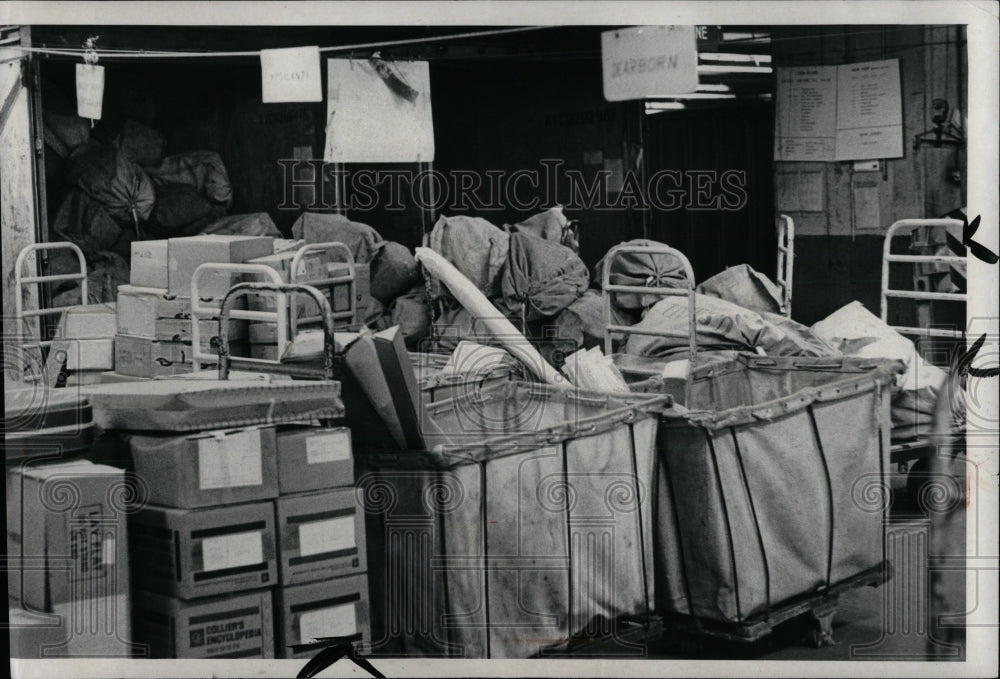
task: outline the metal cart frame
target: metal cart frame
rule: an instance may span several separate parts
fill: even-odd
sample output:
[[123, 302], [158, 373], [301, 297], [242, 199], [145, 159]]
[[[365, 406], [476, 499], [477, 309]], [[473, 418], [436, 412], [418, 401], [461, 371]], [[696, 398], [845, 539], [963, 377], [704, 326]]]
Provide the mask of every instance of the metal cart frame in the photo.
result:
[[[635, 334], [653, 336], [660, 336], [661, 332], [614, 324], [612, 314], [612, 293], [621, 292], [662, 297], [673, 296], [686, 296], [688, 300], [688, 311], [689, 335], [688, 339], [689, 359], [688, 378], [695, 365], [697, 353], [697, 330], [696, 299], [693, 269], [687, 257], [680, 251], [665, 245], [632, 245], [622, 244], [612, 248], [606, 256], [601, 284], [604, 321], [604, 352], [606, 356], [612, 356], [612, 335], [616, 333], [624, 335]], [[687, 280], [687, 288], [664, 288], [611, 284], [610, 277], [614, 262], [622, 254], [670, 255], [676, 257], [682, 263]], [[685, 401], [689, 402], [690, 378], [685, 381]]]
[[[890, 226], [886, 233], [883, 245], [880, 306], [880, 319], [888, 325], [889, 302], [894, 299], [908, 299], [920, 302], [943, 301], [961, 303], [967, 302], [967, 293], [950, 293], [892, 288], [890, 284], [890, 265], [894, 263], [925, 264], [957, 264], [966, 262], [966, 257], [951, 255], [892, 254], [892, 239], [903, 232], [911, 232], [922, 227], [946, 229], [950, 227], [963, 227], [961, 220], [946, 218], [930, 219], [905, 219], [897, 221]], [[911, 461], [928, 460], [936, 455], [936, 448], [929, 437], [891, 444], [890, 462], [901, 466]], [[966, 334], [964, 329], [958, 330], [930, 327], [890, 326], [900, 334], [931, 338], [935, 337], [964, 340]], [[923, 472], [915, 467], [911, 470], [911, 474]]]
[[781, 290], [782, 295], [780, 313], [791, 319], [794, 260], [795, 255], [794, 248], [795, 230], [794, 223], [791, 217], [781, 214], [778, 219], [777, 234], [777, 252], [776, 283]]
[[[255, 371], [288, 375], [294, 378], [328, 380], [336, 379], [334, 315], [324, 294], [315, 287], [303, 284], [279, 283], [239, 283], [230, 288], [222, 300], [219, 310], [218, 376], [220, 380], [227, 380], [232, 367]], [[317, 304], [322, 312], [324, 340], [323, 368], [316, 368], [307, 364], [284, 364], [279, 361], [230, 356], [229, 347], [229, 321], [235, 319], [268, 320], [261, 317], [274, 315], [270, 312], [258, 312], [233, 309], [237, 298], [261, 293], [276, 295], [279, 307], [285, 307], [291, 294], [308, 294]]]
[[[76, 244], [69, 242], [35, 243], [23, 248], [16, 258], [14, 269], [14, 288], [16, 336], [23, 337], [25, 333], [25, 319], [60, 314], [73, 306], [42, 308], [40, 300], [38, 310], [24, 310], [24, 285], [40, 285], [63, 281], [80, 281], [81, 305], [88, 305], [88, 285], [86, 260], [82, 251]], [[29, 257], [41, 251], [61, 249], [72, 251], [77, 257], [80, 267], [79, 273], [68, 274], [24, 276], [24, 265]], [[53, 340], [46, 340], [41, 337], [42, 324], [39, 324], [39, 341], [21, 343], [23, 349], [49, 347]]]

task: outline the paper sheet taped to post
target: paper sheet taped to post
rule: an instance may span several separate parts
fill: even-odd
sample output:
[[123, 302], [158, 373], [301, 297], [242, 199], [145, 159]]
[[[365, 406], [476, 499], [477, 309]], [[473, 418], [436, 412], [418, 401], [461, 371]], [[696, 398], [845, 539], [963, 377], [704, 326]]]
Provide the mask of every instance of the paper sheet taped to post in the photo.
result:
[[417, 92], [412, 101], [396, 93], [370, 63], [362, 60], [330, 59], [328, 63], [328, 94], [326, 144], [324, 158], [326, 162], [351, 163], [431, 162], [434, 158], [434, 144], [429, 71], [428, 62], [393, 62], [389, 65], [390, 75]]

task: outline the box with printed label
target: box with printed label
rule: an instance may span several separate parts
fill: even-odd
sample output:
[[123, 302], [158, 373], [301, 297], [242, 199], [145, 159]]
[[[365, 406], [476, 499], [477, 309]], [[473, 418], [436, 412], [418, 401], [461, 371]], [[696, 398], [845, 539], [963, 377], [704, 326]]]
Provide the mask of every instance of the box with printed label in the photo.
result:
[[132, 554], [139, 555], [132, 573], [134, 586], [139, 589], [184, 599], [192, 599], [271, 586], [276, 582], [277, 574], [273, 503], [269, 502], [253, 503], [192, 510], [147, 505], [129, 516], [129, 546]]
[[272, 598], [271, 589], [260, 589], [252, 592], [187, 601], [143, 591], [135, 591], [133, 598], [133, 618], [135, 641], [148, 651], [142, 657], [159, 658], [274, 658], [274, 640]]
[[[210, 235], [169, 239], [168, 250], [169, 264], [168, 289], [173, 295], [191, 296], [191, 279], [194, 272], [200, 265], [208, 263], [241, 263], [273, 253], [273, 238], [263, 236]], [[243, 273], [215, 272], [203, 275], [199, 283], [199, 295], [202, 299], [223, 297], [230, 287], [243, 279]]]
[[134, 286], [150, 288], [168, 288], [168, 240], [150, 240], [148, 241], [133, 241], [131, 245], [131, 260], [130, 283]]
[[277, 536], [280, 555], [279, 574], [281, 585], [291, 585], [364, 572], [367, 566], [365, 543], [364, 513], [357, 506], [355, 489], [351, 487], [310, 493], [281, 496], [276, 500]]
[[367, 575], [362, 574], [289, 587], [281, 587], [276, 590], [277, 638], [277, 651], [279, 656], [285, 658], [313, 657], [328, 642], [314, 641], [326, 637], [339, 637], [361, 642], [363, 650], [370, 642], [370, 630]]
[[130, 450], [136, 474], [147, 484], [149, 501], [160, 505], [183, 508], [195, 508], [255, 501], [277, 497], [278, 493], [275, 430], [273, 426], [224, 430], [202, 431], [180, 436], [130, 435], [126, 437]]
[[[9, 594], [18, 594], [25, 608], [52, 612], [57, 605], [79, 603], [99, 596], [103, 598], [129, 594], [126, 510], [127, 488], [123, 469], [81, 460], [46, 464], [27, 464], [11, 470], [7, 477], [8, 547], [22, 567], [12, 570], [9, 580], [20, 580], [9, 587]], [[106, 604], [113, 610], [113, 601]]]
[[354, 482], [354, 466], [350, 430], [345, 427], [306, 427], [279, 430], [277, 434], [278, 485], [280, 494], [295, 493], [337, 487], [352, 486]]

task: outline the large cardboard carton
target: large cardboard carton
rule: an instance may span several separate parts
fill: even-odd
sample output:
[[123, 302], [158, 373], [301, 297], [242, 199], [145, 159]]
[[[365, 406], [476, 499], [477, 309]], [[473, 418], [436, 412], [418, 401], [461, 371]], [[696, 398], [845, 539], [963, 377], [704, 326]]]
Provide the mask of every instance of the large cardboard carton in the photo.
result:
[[116, 303], [101, 303], [84, 305], [72, 307], [63, 312], [59, 327], [57, 336], [67, 339], [112, 339], [116, 331]]
[[117, 335], [115, 339], [115, 372], [123, 375], [148, 378], [189, 372], [193, 371], [193, 358], [190, 344], [162, 341], [141, 337], [135, 337], [124, 335]]
[[[273, 239], [269, 237], [222, 235], [213, 234], [190, 237], [169, 239], [168, 250], [169, 260], [168, 291], [175, 295], [190, 296], [192, 275], [199, 265], [207, 263], [241, 263], [273, 253]], [[236, 283], [242, 279], [242, 275], [217, 272], [206, 276], [199, 282], [199, 295], [203, 298], [221, 298]]]
[[52, 612], [37, 612], [12, 605], [9, 609], [10, 658], [29, 659], [83, 657], [127, 658], [133, 656], [138, 649], [132, 642], [130, 594], [101, 596], [53, 605]]
[[148, 488], [148, 500], [154, 504], [182, 508], [195, 508], [255, 501], [278, 497], [277, 458], [275, 443], [275, 430], [273, 426], [197, 432], [178, 436], [130, 435], [126, 437], [130, 449], [135, 472]]
[[282, 496], [276, 502], [278, 544], [280, 553], [280, 581], [282, 585], [291, 585], [364, 572], [367, 566], [366, 556], [364, 514], [357, 506], [355, 489], [351, 487], [311, 493]]
[[206, 598], [188, 601], [136, 590], [133, 597], [133, 614], [135, 641], [141, 645], [139, 656], [153, 658], [274, 658], [274, 639], [272, 598], [271, 589], [260, 589], [248, 593]]
[[[129, 594], [129, 578], [125, 498], [128, 494], [123, 470], [82, 460], [66, 462], [24, 465], [10, 470], [7, 481], [8, 527], [8, 548], [18, 566], [8, 579], [14, 581], [8, 590], [28, 610], [52, 612], [60, 604], [82, 605], [82, 601], [99, 597], [105, 598]], [[93, 606], [114, 609], [114, 603], [106, 601]]]
[[177, 297], [169, 294], [166, 289], [142, 288], [130, 285], [118, 287], [116, 330], [118, 334], [141, 337], [165, 339], [156, 335], [156, 323], [158, 319], [181, 319], [190, 317], [190, 299], [186, 297]]
[[273, 504], [269, 501], [194, 510], [169, 508], [149, 504], [129, 516], [129, 545], [132, 553], [144, 555], [133, 571], [133, 581], [136, 588], [184, 599], [191, 599], [267, 587], [275, 583], [277, 576]]
[[133, 241], [131, 245], [131, 262], [130, 283], [134, 286], [150, 288], [168, 288], [168, 240], [152, 240], [150, 241]]
[[328, 428], [324, 427], [298, 427], [277, 432], [276, 438], [279, 494], [297, 493], [335, 487], [353, 486], [354, 481], [354, 466], [350, 430], [345, 427]]
[[279, 656], [285, 658], [302, 658], [311, 657], [330, 642], [318, 642], [314, 640], [326, 637], [338, 637], [361, 642], [363, 650], [370, 642], [370, 628], [367, 575], [362, 574], [290, 587], [281, 587], [276, 590], [277, 633], [277, 651]]

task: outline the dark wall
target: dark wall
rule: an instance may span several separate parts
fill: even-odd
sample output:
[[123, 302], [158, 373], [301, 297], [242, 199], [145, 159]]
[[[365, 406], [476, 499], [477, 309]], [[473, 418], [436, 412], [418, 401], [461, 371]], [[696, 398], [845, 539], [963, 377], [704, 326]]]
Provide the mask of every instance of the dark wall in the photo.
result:
[[[626, 158], [626, 104], [612, 105], [603, 100], [597, 30], [569, 27], [528, 36], [534, 44], [521, 44], [528, 39], [495, 41], [476, 53], [468, 48], [433, 49], [436, 53], [413, 55], [430, 59], [436, 151], [433, 169], [448, 175], [451, 171], [503, 172], [506, 177], [519, 170], [542, 172], [541, 159], [561, 160], [562, 169], [578, 169], [591, 179], [596, 167], [584, 165], [584, 152], [600, 152], [606, 158]], [[157, 128], [165, 138], [164, 154], [203, 149], [217, 151], [227, 166], [234, 189], [233, 213], [267, 211], [282, 230], [288, 231], [301, 210], [279, 210], [286, 189], [284, 171], [277, 161], [295, 157], [295, 148], [308, 147], [315, 158], [322, 158], [325, 141], [326, 104], [262, 104], [259, 63], [254, 59], [105, 62], [106, 87], [103, 118], [94, 130], [94, 137], [110, 142], [128, 118]], [[498, 225], [514, 222], [569, 198], [565, 177], [561, 175], [557, 191], [549, 192], [520, 183], [517, 197], [526, 203], [537, 199], [538, 209], [519, 209], [505, 198], [500, 209], [476, 210], [449, 204], [433, 215], [414, 201], [410, 185], [402, 186], [402, 209], [388, 210], [388, 182], [379, 187], [379, 200], [372, 210], [347, 210], [348, 217], [374, 225], [385, 237], [414, 246], [438, 214], [477, 214]], [[103, 47], [170, 46], [230, 49], [244, 49], [291, 44], [331, 44], [404, 37], [373, 28], [304, 35], [285, 29], [262, 33], [203, 29], [186, 34], [143, 29], [139, 32], [111, 28], [90, 33], [100, 34]], [[635, 234], [628, 232], [629, 214], [620, 210], [567, 209], [567, 215], [582, 222], [582, 254], [591, 265], [612, 245]], [[71, 112], [74, 107], [74, 64], [68, 61], [44, 61], [41, 75], [50, 83], [48, 100], [62, 99]], [[51, 28], [39, 34], [43, 43], [78, 44], [83, 33]], [[584, 59], [529, 55], [530, 50], [562, 50], [560, 39], [569, 47], [592, 50]], [[52, 160], [50, 213], [58, 207], [60, 179], [56, 159]], [[429, 166], [409, 165], [377, 166], [416, 173]], [[325, 187], [327, 202], [332, 206], [335, 191], [329, 181]], [[352, 165], [340, 168], [351, 173], [376, 166]], [[305, 203], [312, 197], [308, 191], [295, 195]]]
[[[646, 145], [650, 177], [661, 169], [683, 173], [682, 195], [675, 209], [665, 192], [675, 189], [671, 179], [664, 180], [656, 192], [670, 209], [651, 209], [649, 216], [649, 237], [676, 247], [687, 255], [699, 282], [730, 266], [745, 263], [773, 278], [776, 265], [776, 237], [773, 195], [773, 164], [771, 160], [773, 131], [773, 113], [770, 105], [745, 104], [738, 107], [666, 112], [650, 116], [647, 124]], [[730, 181], [743, 185], [741, 190], [731, 183], [724, 187], [722, 175], [730, 171]], [[700, 182], [705, 194], [698, 196], [696, 182]], [[726, 210], [723, 198], [733, 207]], [[692, 172], [703, 172], [700, 179]]]

